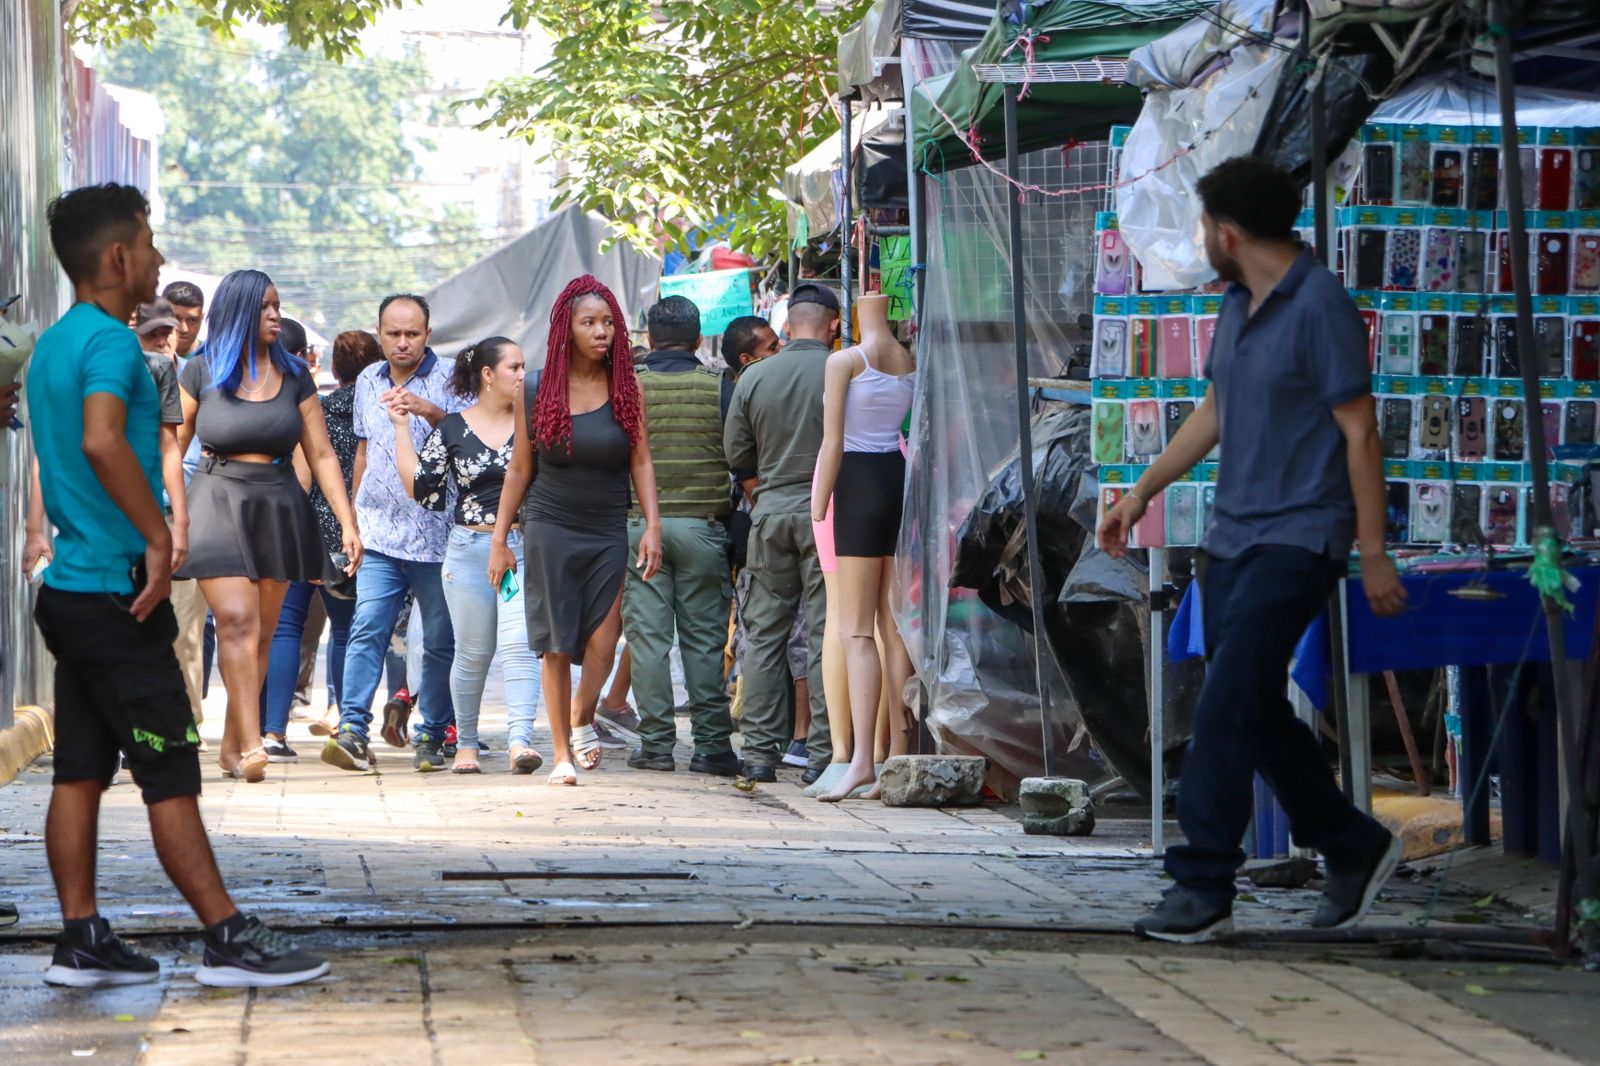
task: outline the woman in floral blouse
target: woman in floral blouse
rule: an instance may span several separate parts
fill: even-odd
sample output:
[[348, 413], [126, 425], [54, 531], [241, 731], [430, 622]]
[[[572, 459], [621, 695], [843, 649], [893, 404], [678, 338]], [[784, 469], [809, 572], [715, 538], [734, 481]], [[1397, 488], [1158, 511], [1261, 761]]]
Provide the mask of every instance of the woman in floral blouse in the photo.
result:
[[[522, 349], [505, 337], [491, 337], [459, 353], [451, 385], [458, 394], [477, 400], [470, 407], [445, 417], [425, 441], [419, 457], [407, 432], [398, 432], [396, 460], [402, 483], [421, 506], [440, 512], [454, 505], [454, 523], [442, 569], [443, 587], [455, 634], [455, 656], [449, 678], [458, 731], [458, 751], [451, 770], [456, 773], [478, 773], [478, 718], [486, 677], [497, 647], [500, 652], [509, 709], [509, 757], [512, 773], [530, 774], [543, 763], [531, 742], [540, 685], [539, 661], [529, 648], [523, 599], [512, 570], [498, 590], [488, 584], [489, 555], [502, 486], [513, 451], [514, 401], [525, 370]], [[520, 533], [513, 531], [510, 543], [521, 567], [523, 548]], [[390, 410], [390, 418], [400, 427], [410, 418], [404, 411]]]

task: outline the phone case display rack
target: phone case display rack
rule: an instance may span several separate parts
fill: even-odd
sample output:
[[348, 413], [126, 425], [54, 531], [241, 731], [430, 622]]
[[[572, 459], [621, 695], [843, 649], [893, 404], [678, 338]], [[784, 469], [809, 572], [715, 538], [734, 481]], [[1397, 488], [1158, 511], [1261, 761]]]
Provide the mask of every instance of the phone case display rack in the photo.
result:
[[[1352, 204], [1334, 211], [1333, 261], [1365, 320], [1387, 484], [1389, 544], [1434, 548], [1452, 545], [1518, 547], [1528, 544], [1532, 494], [1526, 420], [1542, 418], [1550, 454], [1552, 510], [1561, 537], [1595, 535], [1594, 505], [1585, 489], [1584, 462], [1596, 453], [1600, 400], [1600, 128], [1523, 128], [1515, 159], [1523, 171], [1534, 293], [1535, 351], [1518, 352], [1510, 273], [1509, 207], [1503, 202], [1498, 127], [1370, 124], [1360, 133], [1361, 169]], [[1208, 386], [1202, 376], [1221, 300], [1220, 292], [1141, 294], [1140, 273], [1109, 211], [1098, 216], [1093, 347], [1093, 461], [1099, 465], [1100, 511], [1115, 504], [1193, 411]], [[1205, 461], [1152, 502], [1130, 541], [1136, 547], [1197, 545], [1215, 498], [1216, 464]], [[1537, 360], [1542, 384], [1537, 402], [1525, 400], [1520, 376], [1524, 359]], [[1309, 240], [1310, 211], [1298, 223]]]

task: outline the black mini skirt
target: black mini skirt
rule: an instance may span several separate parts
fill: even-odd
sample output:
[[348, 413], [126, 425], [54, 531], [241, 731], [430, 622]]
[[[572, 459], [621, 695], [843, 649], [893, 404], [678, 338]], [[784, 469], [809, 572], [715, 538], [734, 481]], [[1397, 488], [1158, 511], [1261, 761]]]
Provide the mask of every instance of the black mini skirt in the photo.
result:
[[894, 555], [899, 536], [904, 495], [905, 459], [897, 449], [892, 452], [847, 452], [843, 454], [833, 496], [833, 529], [836, 556], [878, 558]]

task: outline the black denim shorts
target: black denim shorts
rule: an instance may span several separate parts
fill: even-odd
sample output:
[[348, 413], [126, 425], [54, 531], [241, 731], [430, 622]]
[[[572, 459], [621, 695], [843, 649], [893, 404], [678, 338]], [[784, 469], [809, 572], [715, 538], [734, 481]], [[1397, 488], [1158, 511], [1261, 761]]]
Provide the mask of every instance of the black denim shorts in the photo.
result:
[[133, 597], [99, 593], [67, 592], [44, 586], [38, 596], [34, 617], [48, 649], [56, 660], [54, 784], [93, 780], [109, 785], [124, 753], [146, 805], [200, 792], [199, 737], [173, 645], [178, 627], [170, 601], [163, 601], [144, 623], [137, 622], [129, 612]]

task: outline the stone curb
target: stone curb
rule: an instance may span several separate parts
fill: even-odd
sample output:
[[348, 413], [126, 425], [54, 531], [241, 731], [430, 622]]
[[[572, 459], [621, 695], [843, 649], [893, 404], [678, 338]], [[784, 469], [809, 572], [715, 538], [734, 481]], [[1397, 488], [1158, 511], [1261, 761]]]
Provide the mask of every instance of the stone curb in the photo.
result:
[[53, 710], [39, 706], [18, 706], [14, 713], [14, 725], [0, 732], [0, 786], [10, 783], [20, 771], [53, 747]]

